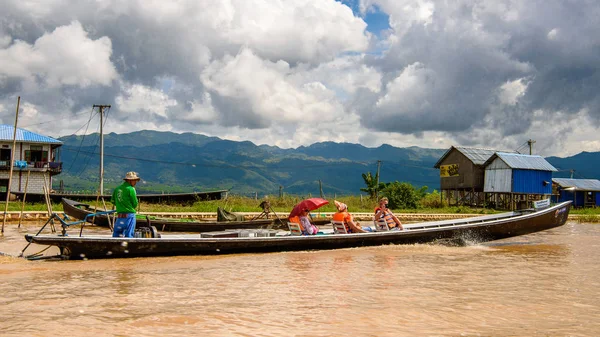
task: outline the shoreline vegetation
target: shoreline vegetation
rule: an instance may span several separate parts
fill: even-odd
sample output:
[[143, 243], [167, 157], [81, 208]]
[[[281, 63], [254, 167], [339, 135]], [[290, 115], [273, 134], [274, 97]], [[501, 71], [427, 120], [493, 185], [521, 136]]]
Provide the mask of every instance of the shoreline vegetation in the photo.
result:
[[[207, 212], [216, 213], [218, 207], [230, 212], [263, 212], [260, 203], [264, 200], [268, 200], [273, 211], [279, 215], [287, 215], [298, 202], [311, 196], [302, 197], [300, 196], [268, 197], [261, 199], [230, 195], [227, 199], [204, 201], [197, 201], [192, 204], [182, 205], [140, 203], [138, 212], [175, 213], [184, 213]], [[499, 213], [505, 211], [485, 208], [461, 206], [448, 206], [440, 203], [439, 198], [435, 208], [423, 202], [415, 208], [392, 208], [393, 212], [397, 214], [409, 214], [413, 213], [426, 214], [474, 214], [479, 215]], [[366, 213], [373, 212], [378, 203], [372, 198], [356, 196], [342, 196], [335, 199], [347, 204], [350, 213]], [[600, 208], [585, 208], [581, 209], [571, 209], [571, 214], [577, 215], [577, 222], [596, 223], [600, 222]], [[19, 212], [23, 208], [23, 212], [47, 211], [46, 203], [22, 203], [17, 201], [9, 202], [8, 212]], [[313, 212], [313, 214], [320, 213], [331, 213], [336, 211], [332, 198], [326, 198], [330, 203]], [[62, 204], [52, 203], [53, 212], [63, 212]], [[104, 208], [102, 202], [91, 201], [86, 203], [99, 208]], [[112, 209], [112, 204], [106, 200], [106, 209]]]

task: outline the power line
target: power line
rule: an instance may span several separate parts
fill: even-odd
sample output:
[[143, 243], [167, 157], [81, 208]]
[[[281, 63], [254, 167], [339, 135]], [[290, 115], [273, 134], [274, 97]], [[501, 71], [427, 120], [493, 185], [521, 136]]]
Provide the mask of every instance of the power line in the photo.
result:
[[[57, 119], [41, 122], [37, 123], [27, 124], [21, 126], [22, 128], [26, 128], [28, 127], [42, 125], [44, 124], [55, 123], [59, 121], [63, 121], [71, 118], [71, 116], [68, 116]], [[87, 111], [83, 111], [83, 112], [73, 114], [74, 116], [81, 115], [87, 113]], [[76, 132], [79, 130], [75, 131]]]
[[520, 150], [521, 150], [526, 147], [529, 146], [528, 143], [529, 142], [524, 142], [524, 143], [515, 149], [514, 151], [520, 154]]
[[[83, 165], [82, 166], [80, 170], [76, 175], [79, 176], [81, 176], [89, 164], [92, 158], [92, 156], [88, 154], [87, 159]], [[95, 139], [95, 144], [94, 142], [93, 147], [97, 147], [99, 142], [99, 137]], [[81, 147], [82, 145], [80, 143], [80, 147], [78, 149], [81, 153]], [[99, 126], [97, 126], [97, 131], [99, 131]], [[82, 142], [83, 144], [83, 140], [82, 138]]]
[[[85, 128], [84, 134], [82, 137], [82, 139], [78, 148], [78, 150], [80, 149], [87, 133], [87, 130], [91, 121], [93, 117], [93, 113], [94, 109], [92, 107], [92, 109], [90, 112], [90, 116], [87, 122], [87, 123], [84, 124]], [[79, 150], [76, 154], [67, 171], [70, 171], [72, 167], [77, 159], [79, 152]], [[80, 130], [84, 127], [82, 125], [76, 132]]]

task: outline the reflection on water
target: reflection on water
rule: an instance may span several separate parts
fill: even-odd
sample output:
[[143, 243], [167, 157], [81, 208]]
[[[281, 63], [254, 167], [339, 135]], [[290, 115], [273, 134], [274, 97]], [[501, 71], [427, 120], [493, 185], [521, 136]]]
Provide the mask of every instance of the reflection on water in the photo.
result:
[[[505, 336], [552, 335], [591, 336], [600, 334], [598, 303], [600, 270], [596, 261], [600, 248], [600, 225], [569, 223], [561, 228], [531, 235], [466, 247], [423, 245], [389, 246], [322, 251], [240, 255], [49, 262], [0, 257], [0, 278], [2, 286], [0, 329], [3, 335], [51, 335], [68, 333], [72, 335], [130, 335], [279, 336]], [[18, 253], [25, 245], [21, 232], [12, 229], [0, 240], [0, 252]]]

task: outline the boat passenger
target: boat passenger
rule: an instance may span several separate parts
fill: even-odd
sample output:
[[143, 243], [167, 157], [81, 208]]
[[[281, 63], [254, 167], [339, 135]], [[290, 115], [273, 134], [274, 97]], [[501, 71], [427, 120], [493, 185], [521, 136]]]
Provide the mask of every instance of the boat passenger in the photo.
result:
[[310, 210], [306, 209], [301, 212], [301, 213], [299, 217], [301, 226], [303, 231], [304, 236], [305, 235], [316, 235], [320, 229], [310, 221], [309, 216], [309, 211]]
[[363, 233], [368, 232], [362, 228], [359, 223], [355, 223], [351, 214], [348, 212], [347, 205], [341, 202], [334, 200], [334, 203], [338, 211], [333, 215], [332, 220], [339, 221], [343, 222], [345, 226], [348, 233]]
[[403, 230], [402, 224], [400, 220], [396, 217], [388, 207], [389, 201], [387, 197], [384, 197], [379, 200], [379, 207], [375, 208], [375, 219], [376, 221], [380, 219], [385, 219], [386, 222], [390, 230]]
[[138, 201], [135, 188], [136, 184], [140, 179], [136, 171], [127, 172], [124, 182], [114, 190], [110, 201], [116, 206], [117, 216], [114, 226], [113, 237], [134, 237], [134, 235], [136, 224], [136, 209], [138, 206]]

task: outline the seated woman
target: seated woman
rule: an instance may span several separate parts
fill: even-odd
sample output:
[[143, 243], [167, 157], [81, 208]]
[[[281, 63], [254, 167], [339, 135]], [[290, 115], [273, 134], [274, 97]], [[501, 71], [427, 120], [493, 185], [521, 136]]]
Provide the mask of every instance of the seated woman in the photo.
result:
[[379, 202], [379, 207], [375, 208], [375, 221], [381, 219], [385, 219], [386, 222], [391, 230], [395, 229], [404, 230], [400, 221], [392, 212], [388, 207], [388, 197], [382, 197]]
[[308, 216], [310, 210], [306, 209], [301, 212], [299, 217], [300, 223], [303, 229], [303, 234], [306, 235], [315, 235], [319, 232], [319, 228], [311, 222]]
[[354, 222], [352, 215], [348, 214], [347, 205], [343, 203], [334, 200], [335, 205], [338, 211], [333, 215], [332, 220], [337, 221], [343, 222], [345, 226], [348, 233], [363, 233], [368, 232], [362, 228], [361, 228], [359, 224]]

